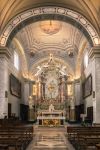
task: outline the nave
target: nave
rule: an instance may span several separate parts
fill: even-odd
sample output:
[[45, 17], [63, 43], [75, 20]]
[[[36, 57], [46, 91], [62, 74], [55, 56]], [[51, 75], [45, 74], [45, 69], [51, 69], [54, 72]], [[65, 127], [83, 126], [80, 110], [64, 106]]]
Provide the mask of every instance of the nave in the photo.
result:
[[68, 123], [68, 126], [58, 127], [34, 127], [33, 139], [31, 143], [29, 145], [26, 150], [100, 150], [100, 126], [89, 126], [73, 125], [69, 125]]
[[64, 127], [55, 127], [57, 128], [51, 127], [35, 127], [36, 129], [33, 134], [33, 139], [29, 146], [28, 146], [27, 150], [75, 150], [68, 140], [67, 137], [66, 128]]
[[6, 122], [6, 124], [0, 124], [0, 150], [100, 150], [100, 124], [99, 126], [93, 125], [92, 126], [90, 125], [87, 126], [82, 124], [70, 124], [66, 123], [65, 125], [61, 126], [52, 126], [54, 125], [46, 126], [41, 126], [36, 123], [34, 124], [28, 124], [20, 122], [18, 123], [17, 121], [17, 125], [14, 121], [12, 124], [10, 124]]
[[75, 150], [100, 150], [100, 0], [0, 0], [0, 150]]

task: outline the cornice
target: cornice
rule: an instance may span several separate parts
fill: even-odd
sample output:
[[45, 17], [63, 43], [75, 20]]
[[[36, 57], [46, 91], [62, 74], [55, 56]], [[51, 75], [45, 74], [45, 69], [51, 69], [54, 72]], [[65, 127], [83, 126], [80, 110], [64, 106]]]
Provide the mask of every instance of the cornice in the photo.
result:
[[11, 53], [9, 49], [6, 47], [1, 47], [0, 45], [0, 56], [3, 55], [7, 57], [8, 58], [12, 57], [11, 56]]
[[95, 46], [91, 48], [88, 54], [89, 54], [89, 58], [98, 57], [100, 57], [100, 45], [96, 46]]

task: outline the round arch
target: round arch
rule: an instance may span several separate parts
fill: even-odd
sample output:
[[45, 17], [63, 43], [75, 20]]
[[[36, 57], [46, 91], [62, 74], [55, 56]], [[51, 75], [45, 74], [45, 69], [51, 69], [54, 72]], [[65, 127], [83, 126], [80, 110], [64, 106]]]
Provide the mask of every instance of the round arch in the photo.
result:
[[[84, 34], [86, 33], [93, 46], [98, 45], [100, 40], [100, 38], [94, 27], [92, 25], [85, 17], [77, 12], [74, 11], [66, 8], [51, 6], [48, 6], [44, 7], [34, 8], [23, 12], [19, 14], [15, 17], [9, 21], [9, 22], [5, 27], [1, 34], [0, 39], [0, 46], [7, 46], [7, 42], [8, 42], [10, 36], [17, 32], [20, 27], [23, 27], [24, 22], [29, 23], [30, 21], [30, 19], [35, 22], [36, 21], [47, 19], [50, 19], [50, 17], [57, 20], [67, 21], [69, 20], [72, 24], [74, 21], [74, 25], [78, 27], [83, 29]], [[15, 30], [17, 27], [17, 31]]]

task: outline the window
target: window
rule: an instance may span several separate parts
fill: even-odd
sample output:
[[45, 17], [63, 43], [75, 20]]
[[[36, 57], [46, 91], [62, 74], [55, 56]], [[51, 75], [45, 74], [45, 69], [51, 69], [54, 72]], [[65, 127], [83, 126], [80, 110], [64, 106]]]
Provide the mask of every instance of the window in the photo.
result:
[[89, 61], [88, 57], [88, 53], [87, 52], [84, 56], [84, 67], [87, 68]]
[[17, 70], [19, 70], [19, 56], [17, 52], [15, 50], [14, 53], [14, 65]]

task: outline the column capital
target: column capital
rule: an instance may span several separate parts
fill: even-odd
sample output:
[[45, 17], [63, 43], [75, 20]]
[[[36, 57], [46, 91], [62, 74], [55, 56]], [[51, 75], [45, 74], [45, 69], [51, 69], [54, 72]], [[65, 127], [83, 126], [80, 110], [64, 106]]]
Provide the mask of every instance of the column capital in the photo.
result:
[[28, 83], [29, 85], [29, 79], [23, 77], [24, 79], [24, 83]]
[[74, 79], [74, 84], [76, 84], [80, 83], [80, 78], [76, 79]]
[[11, 57], [11, 53], [9, 49], [6, 47], [1, 47], [0, 45], [0, 56], [7, 56], [5, 57], [10, 58]]
[[67, 84], [73, 84], [75, 82], [73, 81], [67, 81]]
[[100, 57], [100, 45], [99, 45], [92, 47], [89, 51], [89, 58]]

